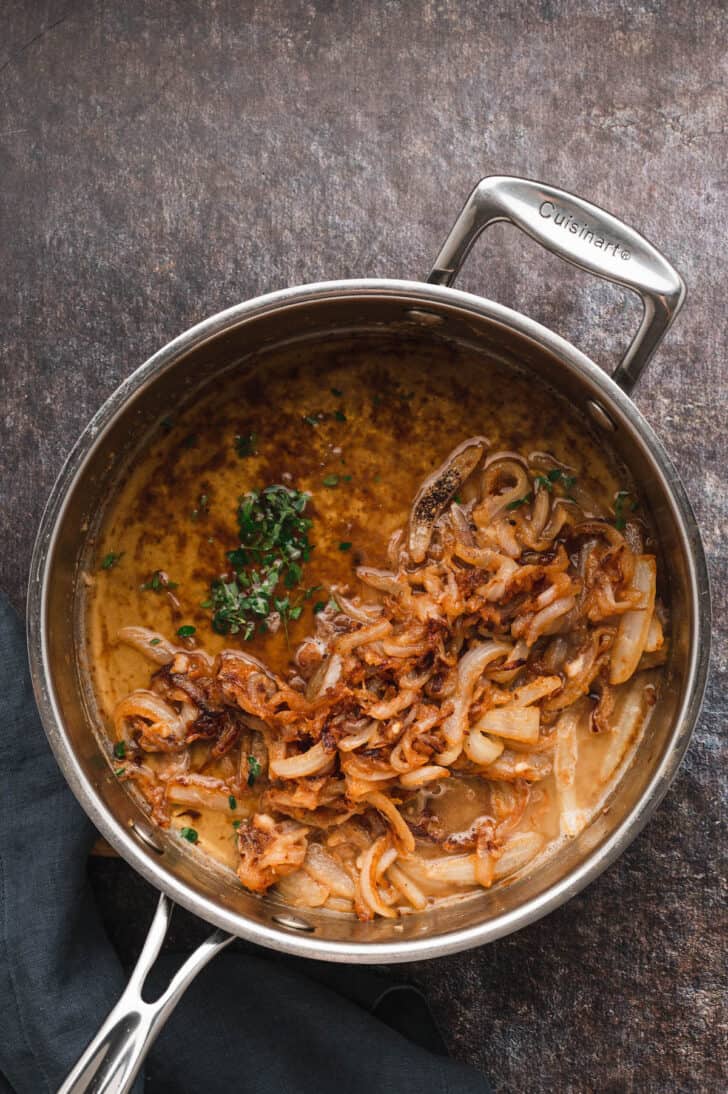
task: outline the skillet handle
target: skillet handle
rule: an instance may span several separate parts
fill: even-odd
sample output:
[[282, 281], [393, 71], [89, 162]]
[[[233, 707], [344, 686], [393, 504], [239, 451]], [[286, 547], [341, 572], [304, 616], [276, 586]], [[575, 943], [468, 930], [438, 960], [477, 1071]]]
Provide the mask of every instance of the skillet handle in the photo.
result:
[[687, 293], [682, 278], [662, 254], [638, 232], [607, 212], [577, 196], [532, 180], [505, 176], [490, 176], [481, 180], [472, 191], [440, 251], [427, 281], [448, 286], [453, 283], [474, 241], [485, 228], [498, 221], [507, 221], [517, 226], [548, 250], [582, 269], [635, 291], [642, 300], [644, 312], [640, 326], [625, 355], [612, 377], [627, 393], [631, 391], [681, 308]]
[[60, 1088], [57, 1094], [126, 1094], [130, 1089], [150, 1048], [182, 995], [199, 971], [234, 937], [218, 929], [193, 952], [178, 971], [165, 991], [155, 1002], [148, 1003], [142, 997], [145, 980], [158, 955], [167, 932], [174, 905], [163, 893], [136, 966], [122, 995]]

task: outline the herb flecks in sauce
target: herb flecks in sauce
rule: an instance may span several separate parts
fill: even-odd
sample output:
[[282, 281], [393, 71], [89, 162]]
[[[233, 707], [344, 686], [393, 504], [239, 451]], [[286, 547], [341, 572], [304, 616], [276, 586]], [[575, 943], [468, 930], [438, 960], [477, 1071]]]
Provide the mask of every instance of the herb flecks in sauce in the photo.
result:
[[247, 759], [248, 771], [247, 783], [249, 787], [253, 786], [257, 778], [261, 773], [261, 766], [256, 757], [252, 755], [248, 755]]
[[139, 586], [142, 591], [148, 591], [163, 592], [178, 588], [178, 583], [170, 580], [166, 572], [162, 570], [155, 570], [150, 579]]
[[199, 838], [197, 830], [191, 827], [183, 827], [178, 831], [181, 837], [191, 843], [196, 844]]
[[627, 511], [634, 512], [638, 509], [639, 503], [629, 491], [621, 490], [616, 494], [614, 503], [615, 523], [616, 530], [623, 531], [627, 523]]
[[226, 555], [235, 572], [212, 583], [209, 605], [214, 609], [212, 627], [218, 634], [240, 634], [244, 640], [252, 640], [257, 628], [270, 629], [277, 624], [275, 615], [286, 628], [289, 620], [297, 620], [302, 612], [301, 597], [308, 598], [314, 590], [306, 590], [294, 597], [287, 593], [276, 595], [279, 590], [294, 590], [303, 577], [303, 566], [308, 560], [314, 547], [309, 543], [308, 534], [312, 522], [304, 513], [310, 495], [280, 485], [274, 485], [248, 493], [242, 498], [238, 509], [239, 547]]
[[239, 434], [234, 437], [234, 444], [237, 455], [241, 458], [246, 458], [257, 454], [257, 437], [256, 433], [252, 432], [247, 434]]
[[124, 552], [109, 552], [101, 559], [100, 568], [103, 570], [108, 570], [116, 566], [123, 556]]

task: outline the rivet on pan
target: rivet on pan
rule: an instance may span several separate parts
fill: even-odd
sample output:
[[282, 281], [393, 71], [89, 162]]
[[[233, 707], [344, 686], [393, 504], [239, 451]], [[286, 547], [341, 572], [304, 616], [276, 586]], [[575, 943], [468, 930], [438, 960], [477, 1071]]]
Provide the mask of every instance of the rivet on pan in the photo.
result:
[[135, 836], [148, 847], [160, 855], [164, 853], [164, 848], [156, 839], [151, 831], [134, 821], [129, 821], [129, 827]]
[[616, 424], [606, 410], [597, 401], [589, 399], [586, 403], [587, 410], [594, 421], [600, 428], [606, 431], [614, 432], [618, 429]]
[[405, 316], [420, 325], [432, 327], [442, 325], [445, 319], [439, 314], [415, 308], [411, 308], [405, 312]]
[[279, 925], [290, 929], [304, 932], [311, 933], [315, 930], [314, 926], [307, 921], [295, 915], [286, 913], [282, 914], [277, 914], [272, 917], [273, 921]]

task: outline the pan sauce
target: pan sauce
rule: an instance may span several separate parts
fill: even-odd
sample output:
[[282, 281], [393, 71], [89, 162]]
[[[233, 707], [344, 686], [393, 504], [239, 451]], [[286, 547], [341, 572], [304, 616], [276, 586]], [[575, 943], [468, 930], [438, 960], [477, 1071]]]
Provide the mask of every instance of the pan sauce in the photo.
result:
[[[318, 366], [293, 352], [220, 381], [181, 412], [171, 409], [126, 477], [101, 523], [88, 595], [86, 641], [101, 721], [110, 727], [113, 708], [128, 692], [149, 686], [150, 662], [115, 637], [124, 626], [145, 626], [173, 640], [179, 626], [195, 626], [195, 636], [181, 643], [213, 653], [238, 645], [283, 675], [296, 645], [314, 629], [313, 596], [297, 622], [247, 643], [212, 632], [209, 610], [199, 606], [209, 597], [210, 581], [226, 569], [225, 552], [237, 546], [236, 500], [248, 490], [279, 482], [310, 494], [313, 554], [305, 569], [302, 586], [321, 586], [323, 600], [332, 584], [371, 600], [355, 573], [357, 565], [383, 566], [391, 533], [405, 525], [417, 488], [458, 442], [475, 435], [487, 436], [491, 451], [548, 452], [606, 512], [612, 508], [616, 492], [631, 488], [629, 480], [558, 395], [494, 362], [485, 370], [464, 352], [404, 345], [376, 354], [330, 345]], [[633, 722], [626, 734], [596, 734], [581, 726], [575, 802], [586, 819], [598, 809], [631, 756], [645, 718]], [[238, 857], [231, 821], [254, 812], [258, 787], [229, 814], [173, 807], [171, 824], [179, 829], [195, 825], [200, 849], [234, 870]], [[449, 778], [428, 793], [428, 806], [449, 833], [465, 830], [485, 809], [484, 783], [476, 776]], [[560, 817], [552, 774], [538, 784], [518, 831], [539, 833], [545, 849], [560, 837]], [[161, 570], [177, 585], [171, 597], [162, 590], [140, 588]], [[255, 434], [254, 455], [239, 456], [234, 438]], [[100, 563], [112, 555], [121, 557], [105, 570]], [[417, 847], [425, 857], [433, 850], [424, 840]], [[626, 696], [617, 695], [616, 722]]]

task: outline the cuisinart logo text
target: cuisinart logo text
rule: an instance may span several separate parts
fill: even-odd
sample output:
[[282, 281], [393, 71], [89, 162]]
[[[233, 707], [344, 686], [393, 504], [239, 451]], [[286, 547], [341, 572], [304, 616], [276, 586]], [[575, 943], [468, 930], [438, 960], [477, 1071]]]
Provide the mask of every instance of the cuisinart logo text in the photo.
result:
[[608, 239], [599, 234], [599, 229], [592, 225], [575, 220], [573, 216], [565, 210], [557, 208], [552, 201], [544, 200], [539, 207], [539, 215], [545, 219], [551, 219], [555, 225], [562, 227], [586, 242], [597, 248], [617, 256], [626, 261], [631, 258], [631, 253], [621, 242]]

